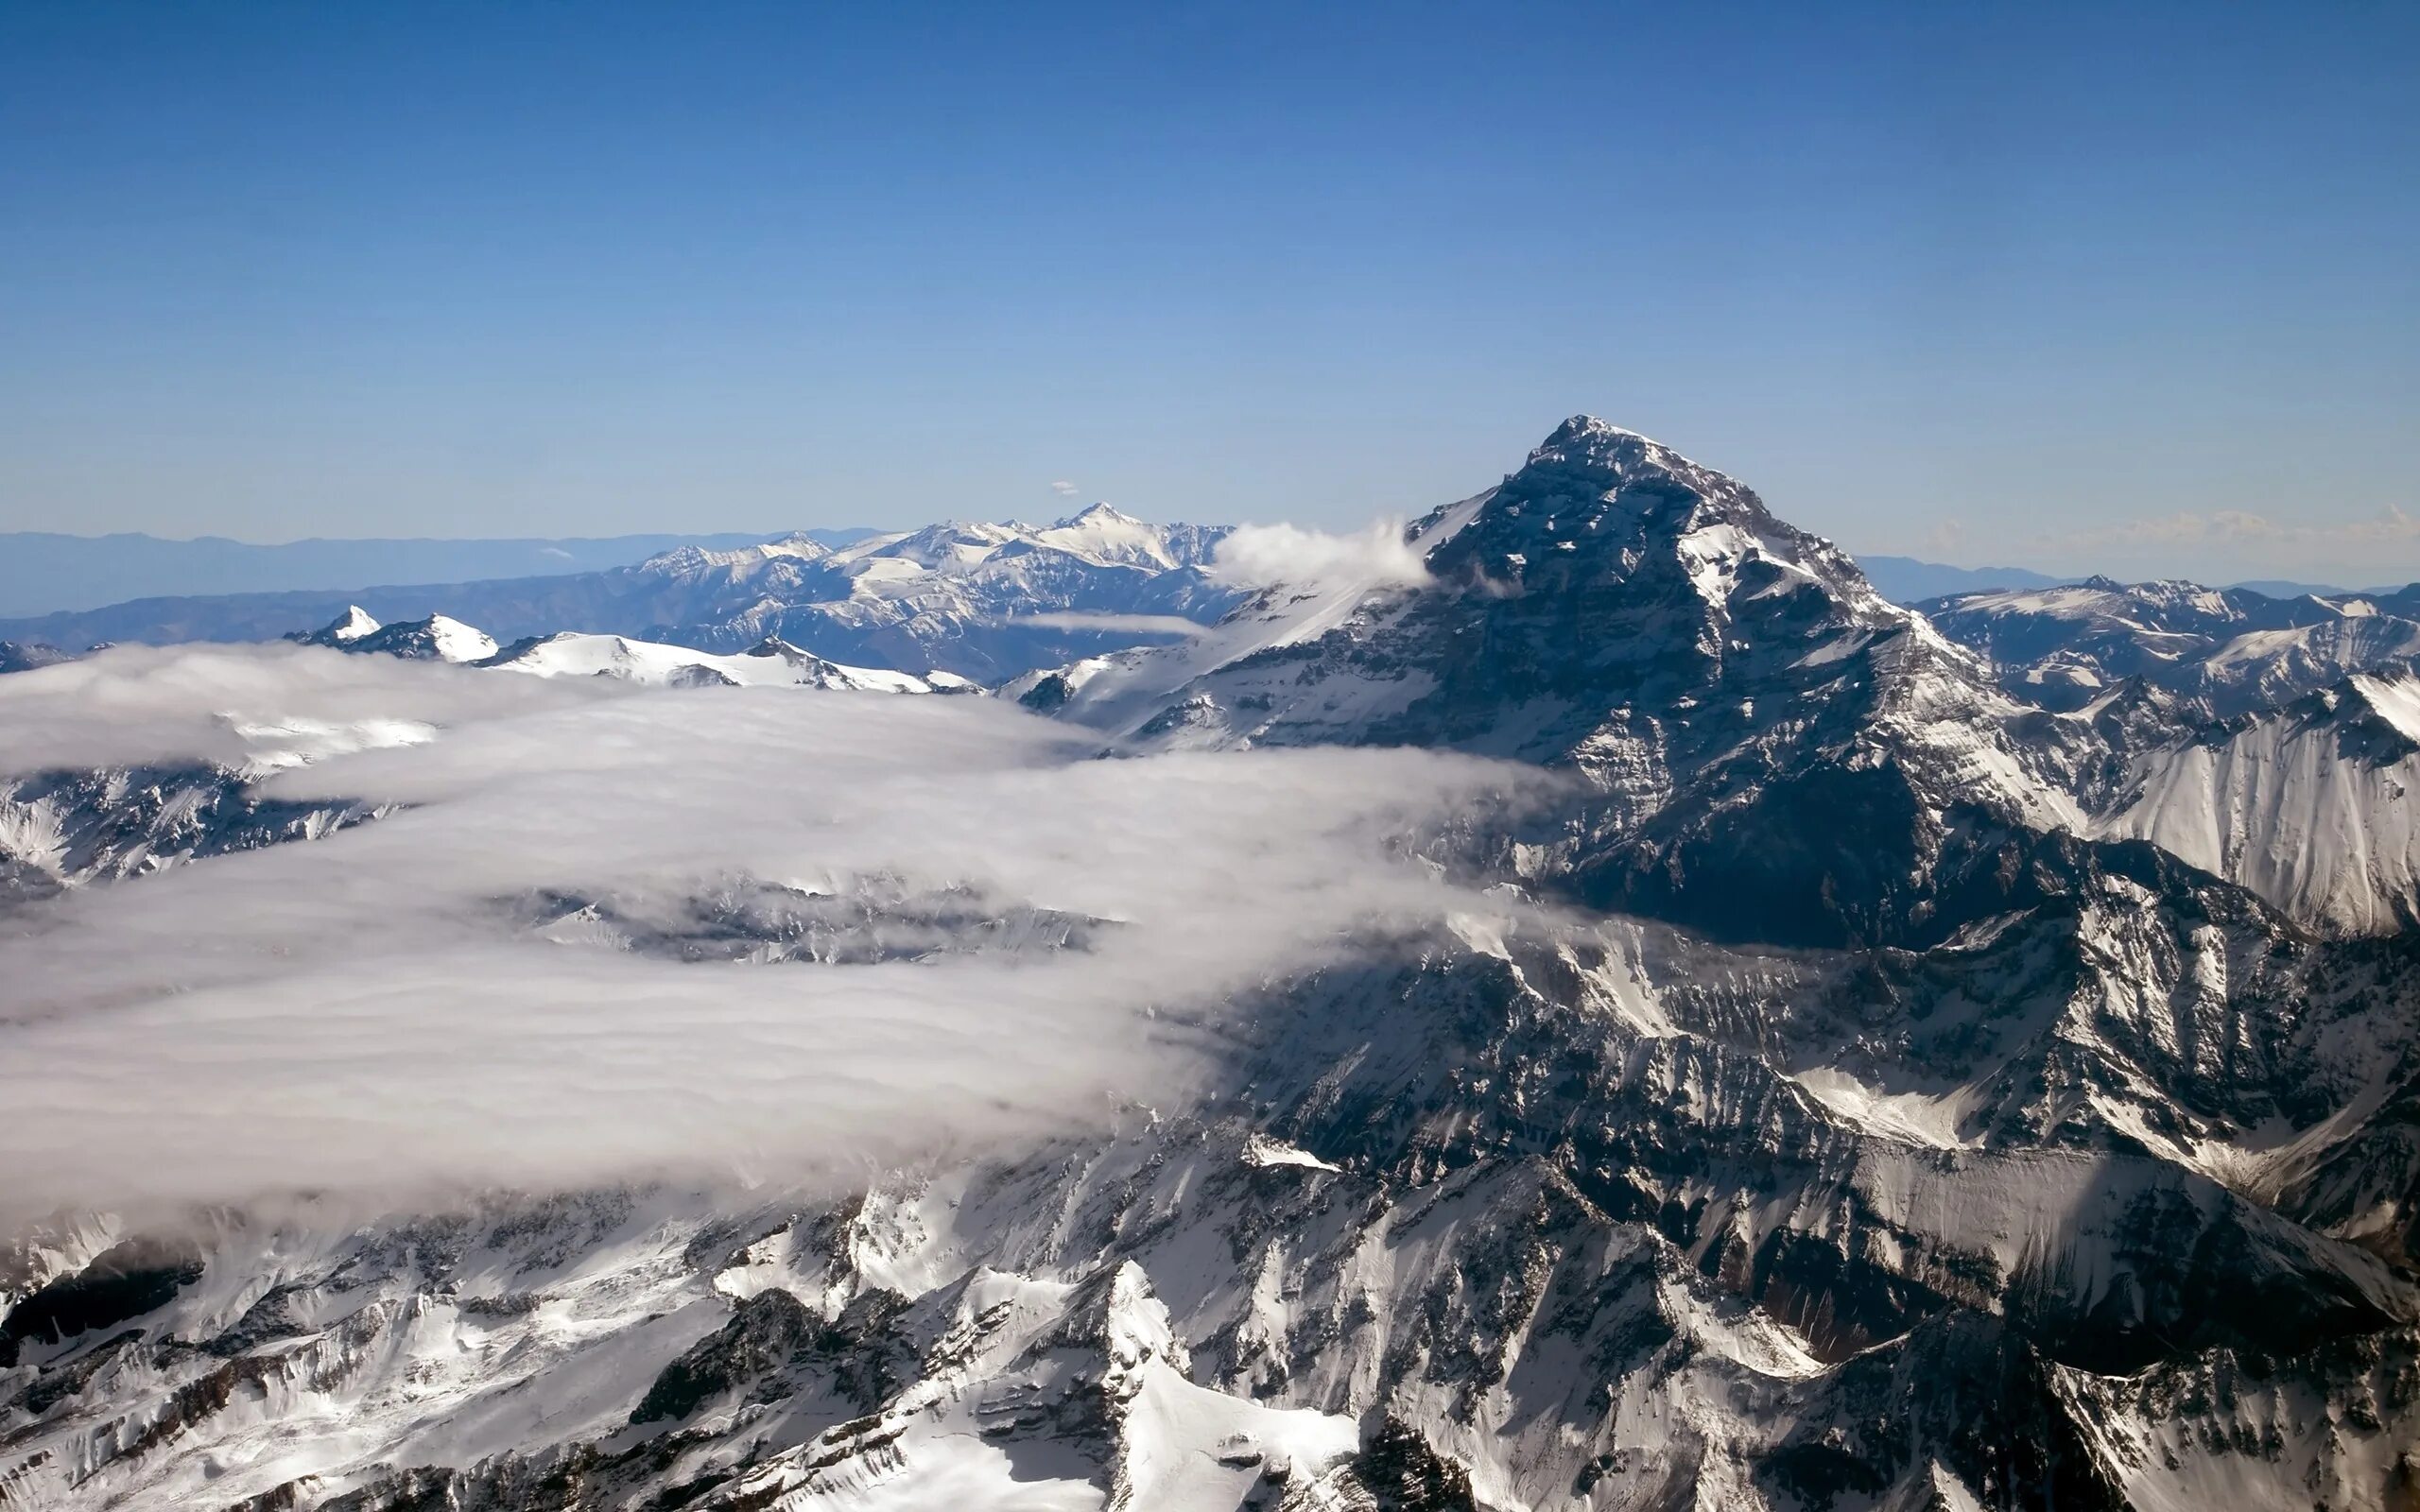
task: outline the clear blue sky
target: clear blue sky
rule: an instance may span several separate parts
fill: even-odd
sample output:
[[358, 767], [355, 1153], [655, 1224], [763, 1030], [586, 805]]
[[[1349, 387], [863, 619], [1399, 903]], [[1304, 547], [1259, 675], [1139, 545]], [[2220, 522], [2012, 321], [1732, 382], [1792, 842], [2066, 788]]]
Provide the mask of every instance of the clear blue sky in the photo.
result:
[[1748, 479], [1785, 515], [1864, 551], [2221, 576], [2420, 576], [2420, 7], [925, 7], [0, 3], [0, 527], [244, 536], [581, 534], [1052, 514], [1058, 479], [1150, 517], [1347, 522], [1424, 507], [1493, 482], [1565, 413], [1600, 412]]

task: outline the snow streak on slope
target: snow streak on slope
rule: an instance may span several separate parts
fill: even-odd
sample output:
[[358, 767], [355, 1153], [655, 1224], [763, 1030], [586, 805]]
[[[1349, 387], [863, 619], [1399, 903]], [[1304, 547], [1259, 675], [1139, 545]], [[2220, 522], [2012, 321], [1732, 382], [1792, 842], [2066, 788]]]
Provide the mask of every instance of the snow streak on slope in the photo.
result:
[[2376, 935], [2409, 927], [2420, 915], [2420, 684], [2411, 677], [2356, 676], [2335, 689], [2201, 740], [2152, 753], [2140, 762], [2131, 800], [2107, 822], [2108, 833], [2147, 839], [2195, 866], [2241, 883], [2302, 921], [2340, 933]]

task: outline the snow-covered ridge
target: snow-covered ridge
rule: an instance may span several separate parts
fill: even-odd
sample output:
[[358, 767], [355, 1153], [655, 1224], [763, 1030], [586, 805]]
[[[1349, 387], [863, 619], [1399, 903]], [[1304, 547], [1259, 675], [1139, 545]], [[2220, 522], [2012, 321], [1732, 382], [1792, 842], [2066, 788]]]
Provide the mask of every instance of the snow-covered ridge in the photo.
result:
[[565, 632], [515, 645], [478, 663], [486, 667], [541, 677], [596, 676], [658, 686], [786, 686], [906, 694], [978, 691], [974, 684], [942, 672], [921, 677], [900, 672], [845, 666], [821, 659], [771, 638], [745, 654], [723, 656], [623, 637]]
[[847, 576], [885, 583], [924, 576], [946, 577], [966, 574], [1000, 558], [1036, 550], [1058, 553], [1096, 567], [1126, 567], [1156, 572], [1203, 564], [1223, 530], [1185, 525], [1161, 526], [1144, 522], [1102, 503], [1045, 526], [1017, 522], [945, 521], [912, 531], [879, 534], [837, 549], [827, 549], [803, 536], [747, 550], [715, 553], [687, 548], [652, 558], [642, 568], [674, 573], [718, 567], [744, 573], [776, 558], [820, 563]]
[[380, 627], [356, 607], [321, 630], [290, 637], [302, 643], [363, 653], [384, 652], [411, 659], [438, 660], [541, 677], [603, 677], [654, 686], [784, 686], [905, 694], [980, 692], [970, 680], [937, 671], [922, 677], [890, 670], [847, 666], [817, 657], [772, 637], [741, 654], [722, 655], [616, 635], [562, 632], [527, 640], [501, 650], [483, 633], [441, 616], [401, 626]]

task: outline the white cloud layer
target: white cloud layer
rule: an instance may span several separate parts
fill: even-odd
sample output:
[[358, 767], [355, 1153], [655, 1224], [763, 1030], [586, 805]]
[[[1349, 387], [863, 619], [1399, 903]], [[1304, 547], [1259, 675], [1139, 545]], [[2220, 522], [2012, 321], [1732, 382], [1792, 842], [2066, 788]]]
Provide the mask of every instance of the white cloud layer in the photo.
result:
[[[1347, 931], [1498, 911], [1393, 854], [1400, 838], [1477, 798], [1522, 783], [1514, 768], [1422, 752], [1333, 750], [1089, 760], [1096, 744], [993, 700], [893, 697], [781, 689], [640, 690], [610, 682], [549, 682], [294, 647], [121, 651], [0, 680], [0, 771], [196, 757], [265, 768], [311, 755], [263, 782], [277, 797], [354, 797], [409, 808], [325, 839], [226, 856], [32, 904], [0, 926], [0, 1223], [56, 1210], [251, 1200], [302, 1188], [383, 1201], [443, 1200], [467, 1189], [658, 1177], [812, 1184], [928, 1154], [999, 1149], [1107, 1118], [1115, 1101], [1183, 1097], [1226, 996], [1322, 960]], [[676, 896], [733, 873], [828, 891], [873, 875], [1123, 921], [1089, 951], [854, 966], [700, 964], [533, 937], [510, 904], [539, 892]], [[1209, 1016], [1209, 1028], [1179, 1028], [1166, 1012]]]
[[1206, 627], [1199, 623], [1175, 615], [1078, 611], [1039, 611], [1012, 616], [1004, 623], [1073, 630], [1115, 631], [1197, 636]]
[[1383, 520], [1356, 534], [1328, 534], [1289, 524], [1240, 525], [1219, 543], [1209, 571], [1212, 576], [1239, 587], [1289, 586], [1417, 586], [1430, 580], [1422, 555], [1407, 543], [1402, 520]]

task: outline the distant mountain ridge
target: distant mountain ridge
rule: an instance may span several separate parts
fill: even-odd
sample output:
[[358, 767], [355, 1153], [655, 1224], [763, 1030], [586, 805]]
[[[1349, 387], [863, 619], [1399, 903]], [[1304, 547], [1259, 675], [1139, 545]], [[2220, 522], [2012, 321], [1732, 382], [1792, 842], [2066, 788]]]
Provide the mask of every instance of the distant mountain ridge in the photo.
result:
[[277, 640], [354, 614], [389, 627], [445, 619], [494, 637], [494, 646], [567, 630], [610, 635], [735, 654], [774, 637], [839, 664], [944, 672], [983, 681], [1184, 632], [1223, 613], [1238, 593], [1203, 571], [1227, 526], [1149, 524], [1102, 503], [1049, 524], [949, 521], [911, 531], [865, 536], [835, 545], [810, 531], [719, 547], [688, 541], [637, 562], [598, 572], [354, 590], [145, 599], [85, 611], [0, 623], [0, 640], [75, 652], [100, 643]]
[[2420, 654], [2420, 585], [2387, 592], [2276, 597], [2247, 588], [2214, 589], [2181, 579], [2125, 584], [2098, 576], [2070, 585], [1954, 595], [1917, 606], [1944, 634], [1985, 657], [2001, 685], [2022, 699], [2060, 712], [2082, 709], [2132, 678], [2206, 702], [2212, 713], [2230, 715], [2291, 700], [2353, 672]]
[[[1901, 556], [1856, 554], [1856, 560], [1876, 591], [1894, 603], [1912, 608], [1928, 600], [1971, 593], [2071, 585], [2084, 580], [2075, 576], [2059, 576], [2030, 569], [2003, 566], [1962, 567]], [[2350, 590], [2338, 586], [2282, 579], [2254, 579], [2227, 583], [2223, 587], [2249, 591], [2273, 598], [2291, 598], [2309, 595], [2333, 596], [2358, 592], [2369, 593], [2393, 593], [2391, 588]]]
[[[646, 533], [598, 538], [434, 539], [311, 539], [262, 544], [215, 537], [170, 540], [136, 532], [91, 537], [49, 532], [0, 532], [0, 616], [24, 617], [93, 610], [134, 599], [246, 593], [349, 591], [370, 583], [445, 582], [567, 575], [626, 565], [685, 544], [723, 550], [766, 539], [762, 533]], [[804, 531], [826, 545], [842, 545], [876, 533], [868, 526]]]
[[1857, 556], [1856, 559], [1876, 590], [1893, 602], [1904, 605], [1957, 593], [2051, 586], [2068, 580], [2029, 569], [2011, 567], [1960, 567], [1906, 557], [1876, 554]]

